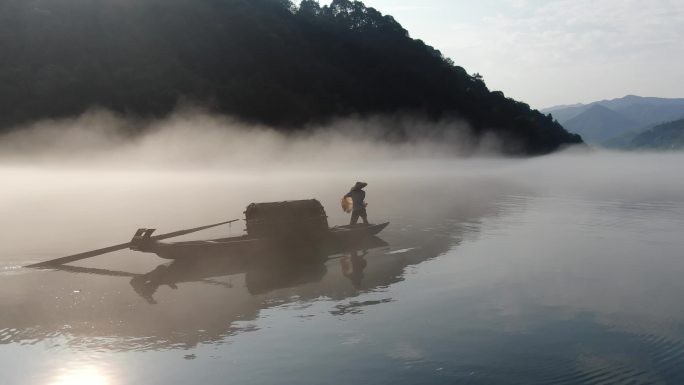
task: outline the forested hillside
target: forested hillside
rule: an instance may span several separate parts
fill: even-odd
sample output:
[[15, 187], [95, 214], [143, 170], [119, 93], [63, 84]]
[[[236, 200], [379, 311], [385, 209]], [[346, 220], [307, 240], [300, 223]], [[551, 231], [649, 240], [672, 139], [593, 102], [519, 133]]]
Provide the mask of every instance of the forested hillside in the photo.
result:
[[636, 136], [631, 142], [630, 147], [634, 149], [672, 150], [679, 150], [684, 149], [684, 119], [670, 122], [659, 125]]
[[418, 40], [411, 39], [408, 32], [392, 18], [358, 2], [335, 0], [329, 7], [307, 0], [298, 5], [286, 0], [2, 0], [0, 6], [0, 127], [4, 130], [36, 119], [73, 116], [95, 105], [138, 116], [164, 116], [182, 102], [197, 103], [219, 113], [231, 114], [248, 121], [268, 124], [283, 130], [293, 130], [336, 117], [392, 113], [411, 113], [435, 120], [454, 117], [467, 120], [477, 136], [489, 131], [517, 144], [520, 152], [533, 154], [551, 152], [563, 144], [582, 142], [579, 136], [567, 133], [557, 122], [522, 103], [505, 97], [501, 92], [490, 92], [479, 75], [470, 75], [435, 49]]

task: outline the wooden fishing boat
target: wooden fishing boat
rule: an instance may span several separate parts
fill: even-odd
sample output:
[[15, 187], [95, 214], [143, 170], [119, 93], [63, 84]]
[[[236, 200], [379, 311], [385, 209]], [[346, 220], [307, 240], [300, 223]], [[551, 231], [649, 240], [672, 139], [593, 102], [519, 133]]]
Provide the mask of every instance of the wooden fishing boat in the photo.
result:
[[245, 211], [246, 235], [205, 240], [170, 242], [163, 242], [163, 240], [238, 221], [237, 219], [175, 232], [158, 235], [153, 235], [155, 229], [139, 228], [129, 242], [33, 264], [26, 267], [50, 267], [64, 264], [127, 248], [137, 251], [156, 254], [162, 258], [175, 259], [207, 258], [259, 255], [271, 253], [279, 255], [307, 255], [348, 248], [361, 247], [363, 243], [383, 230], [390, 223], [349, 225], [329, 227], [323, 206], [315, 199], [307, 200], [260, 203], [251, 203]]
[[215, 257], [227, 257], [241, 255], [252, 255], [273, 252], [281, 253], [300, 254], [308, 248], [312, 252], [323, 252], [327, 249], [336, 249], [356, 246], [367, 238], [375, 235], [382, 231], [390, 222], [379, 224], [334, 226], [325, 233], [313, 238], [304, 233], [300, 238], [268, 237], [257, 237], [249, 235], [196, 241], [164, 242], [155, 240], [152, 236], [154, 229], [139, 229], [130, 242], [132, 250], [154, 253], [163, 258], [170, 259]]

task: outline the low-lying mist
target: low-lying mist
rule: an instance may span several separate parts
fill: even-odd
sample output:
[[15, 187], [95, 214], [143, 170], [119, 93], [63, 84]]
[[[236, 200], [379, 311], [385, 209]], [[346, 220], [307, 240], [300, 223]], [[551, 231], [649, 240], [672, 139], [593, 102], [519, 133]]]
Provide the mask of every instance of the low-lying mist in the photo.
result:
[[[316, 175], [334, 180], [344, 180], [343, 186], [358, 180], [393, 175], [445, 178], [464, 176], [506, 179], [516, 184], [552, 194], [600, 194], [601, 199], [642, 199], [642, 193], [659, 198], [676, 199], [684, 186], [680, 166], [683, 155], [676, 153], [626, 153], [587, 149], [583, 147], [570, 148], [549, 156], [530, 158], [508, 158], [501, 156], [502, 142], [493, 137], [474, 139], [465, 122], [451, 121], [432, 123], [405, 116], [342, 119], [325, 126], [287, 133], [264, 126], [250, 125], [225, 116], [212, 115], [199, 110], [185, 109], [165, 119], [147, 120], [128, 118], [103, 110], [92, 110], [77, 118], [38, 122], [0, 137], [0, 166], [7, 184], [19, 188], [37, 175], [54, 189], [67, 179], [72, 187], [91, 183], [93, 177], [108, 180], [125, 174], [131, 188], [146, 179], [183, 177], [188, 181], [216, 173], [233, 178], [238, 176], [268, 184], [264, 177], [284, 180], [297, 175]], [[409, 132], [402, 141], [391, 136], [396, 132]]]
[[[40, 164], [54, 166], [75, 164], [84, 167], [164, 169], [198, 169], [267, 168], [305, 164], [310, 167], [317, 164], [354, 163], [369, 161], [463, 156], [476, 154], [494, 156], [500, 152], [501, 144], [493, 136], [477, 140], [469, 134], [468, 124], [457, 121], [430, 123], [420, 119], [403, 116], [341, 119], [324, 126], [314, 126], [293, 132], [284, 133], [269, 127], [244, 123], [228, 117], [208, 114], [197, 110], [184, 110], [162, 120], [145, 120], [123, 117], [104, 110], [93, 110], [77, 118], [38, 122], [14, 131], [0, 138], [0, 160], [4, 162]], [[397, 138], [404, 132], [406, 137]]]
[[[231, 119], [188, 111], [160, 121], [129, 120], [103, 111], [93, 111], [77, 119], [42, 122], [0, 138], [0, 177], [4, 184], [0, 192], [0, 259], [36, 261], [113, 243], [127, 241], [136, 227], [155, 227], [165, 231], [242, 217], [245, 206], [252, 202], [318, 198], [326, 208], [330, 225], [346, 223], [349, 217], [339, 208], [339, 199], [358, 179], [369, 183], [367, 194], [370, 221], [403, 219], [404, 223], [419, 222], [426, 224], [446, 219], [454, 221], [485, 215], [505, 196], [551, 196], [632, 203], [684, 201], [684, 154], [615, 153], [573, 148], [550, 156], [512, 159], [498, 156], [496, 139], [472, 140], [464, 123], [446, 135], [430, 136], [424, 133], [436, 132], [424, 122], [403, 118], [347, 119], [324, 127], [286, 136], [266, 127], [245, 125]], [[403, 142], [383, 141], [383, 131], [393, 124], [414, 128], [422, 134]], [[241, 234], [241, 225], [234, 225], [233, 234]], [[459, 124], [450, 122], [444, 128]]]

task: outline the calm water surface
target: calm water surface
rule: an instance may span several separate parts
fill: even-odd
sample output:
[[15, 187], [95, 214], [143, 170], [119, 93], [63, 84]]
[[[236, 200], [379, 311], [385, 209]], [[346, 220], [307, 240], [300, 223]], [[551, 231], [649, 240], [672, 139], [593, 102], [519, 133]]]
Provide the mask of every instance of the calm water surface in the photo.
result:
[[[282, 261], [238, 268], [225, 260], [179, 266], [154, 256], [125, 250], [74, 264], [68, 268], [46, 271], [23, 269], [22, 265], [128, 240], [136, 228], [157, 226], [163, 232], [242, 216], [248, 202], [317, 197], [326, 206], [331, 224], [343, 224], [347, 217], [339, 210], [339, 198], [355, 179], [351, 174], [268, 174], [257, 177], [218, 172], [211, 174], [190, 173], [61, 171], [8, 167], [0, 171], [10, 186], [2, 192], [0, 254], [0, 384], [523, 384], [684, 383], [684, 194], [677, 184], [659, 189], [657, 194], [621, 194], [640, 185], [630, 179], [591, 178], [578, 190], [549, 189], [535, 162], [519, 166], [509, 178], [505, 166], [484, 164], [478, 172], [466, 172], [458, 165], [407, 172], [390, 171], [367, 174], [369, 211], [371, 221], [389, 220], [392, 224], [379, 235], [383, 242], [370, 249], [327, 255], [309, 264]], [[243, 233], [242, 224], [187, 237]], [[640, 171], [646, 180], [655, 169]], [[520, 183], [529, 174], [535, 183]]]

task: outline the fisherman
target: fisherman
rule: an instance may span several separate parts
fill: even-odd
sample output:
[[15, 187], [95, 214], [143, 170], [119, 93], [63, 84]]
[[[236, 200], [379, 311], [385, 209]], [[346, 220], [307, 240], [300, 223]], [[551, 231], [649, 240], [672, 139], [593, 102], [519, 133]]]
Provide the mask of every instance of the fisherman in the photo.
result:
[[355, 225], [358, 221], [359, 217], [361, 217], [364, 224], [368, 225], [369, 223], [367, 219], [366, 207], [366, 203], [364, 202], [365, 196], [365, 191], [362, 189], [367, 186], [367, 183], [361, 182], [356, 182], [356, 183], [347, 194], [344, 195], [344, 199], [351, 198], [352, 202], [352, 207], [350, 225]]

